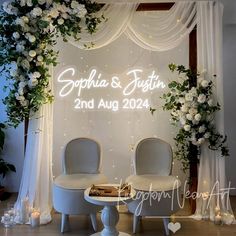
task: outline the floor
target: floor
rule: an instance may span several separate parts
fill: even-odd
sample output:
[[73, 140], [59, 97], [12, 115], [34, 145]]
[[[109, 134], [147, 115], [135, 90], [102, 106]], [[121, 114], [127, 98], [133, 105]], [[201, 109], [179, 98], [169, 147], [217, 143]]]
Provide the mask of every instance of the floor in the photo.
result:
[[[182, 228], [174, 234], [173, 233], [170, 235], [181, 236], [236, 236], [236, 225], [227, 226], [227, 225], [220, 226], [216, 225], [212, 222], [206, 221], [196, 221], [191, 219], [185, 218], [179, 218], [175, 220], [180, 223]], [[27, 225], [17, 225], [14, 227], [9, 229], [5, 229], [2, 224], [0, 227], [0, 235], [3, 236], [52, 236], [61, 235], [60, 230], [60, 215], [56, 213], [53, 216], [53, 220], [50, 224], [38, 227], [39, 228], [32, 228]], [[72, 216], [70, 219], [70, 232], [64, 234], [64, 236], [74, 236], [72, 235], [81, 236], [88, 236], [94, 233], [89, 219], [87, 216]], [[146, 218], [141, 221], [139, 232], [135, 236], [160, 236], [164, 235], [162, 220], [160, 219]], [[120, 211], [120, 219], [117, 227], [121, 231], [131, 234], [132, 230], [132, 215], [127, 213], [123, 207]], [[14, 195], [10, 200], [6, 201], [0, 202], [0, 214], [2, 215], [4, 209], [16, 199]], [[231, 200], [232, 207], [236, 216], [236, 197], [232, 197]], [[186, 205], [186, 208], [180, 211], [178, 215], [188, 215], [188, 209]], [[102, 228], [102, 224], [100, 220], [100, 214], [98, 214], [98, 220], [99, 230], [103, 229]]]

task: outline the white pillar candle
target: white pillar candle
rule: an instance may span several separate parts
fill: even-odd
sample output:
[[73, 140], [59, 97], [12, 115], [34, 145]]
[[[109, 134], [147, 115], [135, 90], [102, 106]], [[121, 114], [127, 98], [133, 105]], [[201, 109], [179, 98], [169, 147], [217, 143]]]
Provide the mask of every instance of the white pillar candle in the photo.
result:
[[40, 213], [36, 211], [35, 211], [31, 213], [31, 219], [30, 217], [31, 222], [30, 222], [32, 227], [38, 227], [40, 224]]
[[215, 217], [215, 221], [214, 221], [216, 225], [220, 225], [221, 223], [221, 218], [220, 214], [217, 214]]

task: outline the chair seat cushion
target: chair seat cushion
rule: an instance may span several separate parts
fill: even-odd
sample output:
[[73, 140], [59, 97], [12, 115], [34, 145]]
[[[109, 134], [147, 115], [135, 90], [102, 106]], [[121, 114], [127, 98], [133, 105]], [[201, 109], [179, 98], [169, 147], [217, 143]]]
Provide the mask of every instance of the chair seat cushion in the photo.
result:
[[126, 180], [126, 182], [130, 183], [134, 189], [144, 191], [167, 191], [179, 188], [181, 186], [181, 182], [180, 181], [177, 177], [173, 176], [167, 176], [149, 175], [131, 175], [133, 176], [129, 176]]
[[54, 180], [54, 184], [59, 187], [67, 189], [74, 189], [72, 190], [79, 189], [85, 189], [89, 187], [93, 184], [102, 184], [107, 183], [107, 178], [102, 174], [73, 174], [67, 175], [69, 174], [62, 174], [64, 175], [60, 175]]

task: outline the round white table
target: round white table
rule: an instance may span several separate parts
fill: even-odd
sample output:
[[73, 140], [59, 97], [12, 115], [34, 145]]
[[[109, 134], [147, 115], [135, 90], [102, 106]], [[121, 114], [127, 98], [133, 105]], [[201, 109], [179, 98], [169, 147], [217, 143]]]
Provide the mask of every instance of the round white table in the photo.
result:
[[[90, 235], [93, 236], [130, 236], [130, 235], [126, 233], [120, 232], [116, 229], [116, 226], [119, 220], [119, 214], [117, 209], [116, 206], [125, 204], [129, 202], [134, 198], [136, 193], [134, 189], [131, 189], [131, 193], [130, 197], [105, 197], [89, 196], [89, 193], [91, 188], [89, 188], [85, 190], [84, 195], [85, 200], [86, 200], [91, 203], [97, 205], [104, 206], [103, 211], [102, 209], [101, 219], [104, 226], [104, 229], [100, 232]], [[111, 186], [120, 186], [117, 184], [105, 184]]]

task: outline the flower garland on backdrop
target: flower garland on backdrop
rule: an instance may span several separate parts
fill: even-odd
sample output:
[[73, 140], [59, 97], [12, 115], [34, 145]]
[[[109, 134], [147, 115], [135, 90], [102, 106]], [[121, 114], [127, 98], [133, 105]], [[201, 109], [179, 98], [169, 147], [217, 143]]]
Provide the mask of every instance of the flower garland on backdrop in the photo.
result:
[[171, 111], [171, 116], [172, 124], [179, 127], [178, 133], [174, 139], [176, 148], [174, 153], [176, 158], [182, 162], [183, 168], [184, 171], [188, 169], [190, 161], [189, 156], [191, 144], [196, 147], [199, 155], [200, 147], [203, 143], [208, 143], [208, 148], [215, 151], [218, 150], [221, 152], [221, 156], [229, 156], [229, 151], [226, 142], [227, 137], [218, 132], [214, 124], [214, 120], [215, 112], [220, 111], [220, 106], [218, 102], [214, 102], [213, 95], [213, 84], [212, 80], [205, 78], [206, 71], [200, 74], [196, 73], [189, 69], [187, 69], [182, 65], [169, 64], [169, 69], [173, 72], [178, 72], [178, 79], [169, 83], [168, 85], [169, 91], [162, 96], [164, 102], [163, 109], [166, 110]]
[[[8, 124], [16, 127], [26, 118], [30, 117], [30, 112], [37, 112], [42, 105], [53, 101], [52, 91], [48, 88], [50, 76], [49, 71], [49, 65], [56, 66], [57, 60], [58, 52], [53, 49], [56, 43], [56, 38], [61, 36], [66, 43], [68, 37], [72, 37], [76, 40], [81, 39], [79, 37], [81, 30], [86, 30], [91, 34], [95, 31], [97, 26], [105, 18], [101, 16], [94, 15], [101, 9], [101, 5], [89, 0], [15, 0], [11, 2], [4, 2], [1, 7], [0, 12], [0, 65], [7, 78], [9, 85], [3, 88], [9, 92], [7, 97], [3, 101], [6, 106], [6, 110], [8, 117]], [[85, 45], [85, 47], [93, 46], [91, 45]]]

